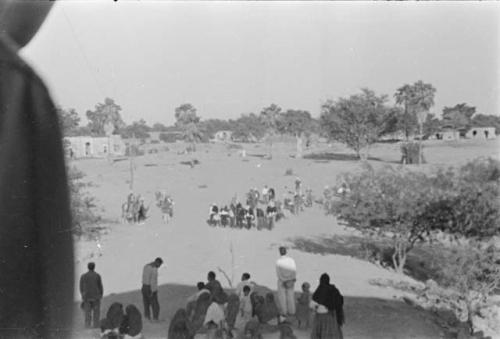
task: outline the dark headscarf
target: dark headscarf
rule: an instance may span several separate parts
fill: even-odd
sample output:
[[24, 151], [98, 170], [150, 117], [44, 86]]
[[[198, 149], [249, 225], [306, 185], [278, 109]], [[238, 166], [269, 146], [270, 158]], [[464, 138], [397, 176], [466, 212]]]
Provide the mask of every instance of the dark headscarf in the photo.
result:
[[179, 309], [175, 314], [170, 323], [168, 331], [168, 339], [183, 339], [190, 338], [190, 325], [187, 313], [185, 309]]
[[142, 316], [140, 312], [136, 306], [131, 304], [127, 306], [125, 311], [126, 315], [125, 314], [124, 328], [121, 332], [127, 334], [131, 336], [135, 336], [142, 332]]
[[340, 292], [334, 284], [330, 284], [330, 278], [328, 274], [325, 273], [320, 276], [320, 283], [318, 287], [314, 293], [312, 297], [313, 301], [326, 307], [330, 312], [335, 311], [337, 320], [337, 322], [340, 326], [344, 324], [343, 301], [343, 297]]
[[115, 302], [110, 306], [106, 315], [106, 319], [108, 323], [108, 326], [110, 326], [110, 329], [119, 328], [122, 322], [124, 317], [123, 306], [121, 303]]

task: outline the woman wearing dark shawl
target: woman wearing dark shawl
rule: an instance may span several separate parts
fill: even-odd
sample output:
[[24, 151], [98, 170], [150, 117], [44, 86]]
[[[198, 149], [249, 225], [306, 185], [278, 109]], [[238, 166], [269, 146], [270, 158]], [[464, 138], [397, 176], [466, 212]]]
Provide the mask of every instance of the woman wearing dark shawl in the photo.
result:
[[188, 315], [185, 309], [178, 309], [171, 321], [169, 326], [167, 339], [185, 339], [194, 338], [195, 333], [191, 334], [190, 326], [190, 322], [188, 318]]
[[125, 312], [125, 316], [123, 321], [120, 327], [120, 333], [125, 335], [123, 339], [130, 339], [132, 338], [137, 339], [142, 338], [142, 316], [138, 308], [134, 305], [131, 304], [126, 307]]
[[312, 305], [315, 311], [311, 336], [311, 339], [343, 339], [341, 327], [344, 323], [343, 302], [343, 297], [337, 288], [332, 284], [330, 284], [330, 277], [325, 273], [320, 276], [320, 283], [312, 297]]
[[121, 303], [115, 302], [109, 308], [106, 315], [106, 318], [101, 321], [101, 338], [113, 339], [119, 337], [119, 329], [124, 319], [124, 315], [123, 306]]

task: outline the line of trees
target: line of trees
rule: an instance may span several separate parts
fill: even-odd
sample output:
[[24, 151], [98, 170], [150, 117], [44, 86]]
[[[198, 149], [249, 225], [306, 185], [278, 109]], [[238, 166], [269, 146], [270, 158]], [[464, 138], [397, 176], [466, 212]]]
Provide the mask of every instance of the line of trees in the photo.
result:
[[304, 139], [313, 133], [345, 144], [361, 158], [367, 157], [370, 146], [383, 136], [399, 132], [403, 132], [407, 139], [418, 134], [431, 135], [446, 127], [465, 130], [473, 126], [491, 126], [496, 128], [496, 133], [500, 135], [500, 116], [494, 115], [476, 114], [476, 108], [465, 103], [443, 108], [442, 118], [438, 119], [431, 111], [434, 104], [436, 89], [429, 83], [418, 81], [412, 84], [405, 84], [396, 90], [394, 95], [395, 105], [389, 104], [389, 96], [377, 94], [372, 90], [365, 88], [358, 93], [345, 97], [325, 101], [321, 107], [320, 116], [316, 119], [306, 110], [289, 109], [284, 110], [275, 103], [263, 108], [259, 113], [242, 114], [238, 119], [201, 119], [195, 107], [189, 103], [182, 104], [174, 110], [175, 124], [169, 127], [158, 122], [149, 127], [144, 118], [127, 125], [121, 117], [122, 108], [111, 98], [105, 98], [103, 103], [97, 103], [93, 110], [86, 111], [87, 125], [82, 126], [80, 117], [74, 109], [57, 109], [65, 136], [77, 136], [81, 135], [102, 136], [108, 133], [120, 134], [125, 138], [148, 138], [150, 132], [176, 132], [190, 144], [190, 148], [194, 150], [197, 142], [206, 142], [222, 129], [231, 131], [235, 140], [244, 141], [265, 140], [269, 147], [269, 157], [272, 157], [273, 143], [277, 136], [288, 135], [296, 138], [297, 148], [297, 157], [301, 158]]

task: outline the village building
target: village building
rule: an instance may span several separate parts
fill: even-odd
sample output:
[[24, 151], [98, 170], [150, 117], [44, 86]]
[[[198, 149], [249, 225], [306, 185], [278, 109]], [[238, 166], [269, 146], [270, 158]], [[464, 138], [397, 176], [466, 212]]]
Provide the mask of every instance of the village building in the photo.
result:
[[223, 130], [215, 133], [214, 138], [215, 141], [224, 142], [228, 142], [232, 140], [232, 131], [227, 130]]
[[449, 141], [459, 140], [460, 138], [460, 131], [456, 129], [448, 128], [443, 128], [442, 130], [436, 133], [435, 134], [436, 139], [440, 140]]
[[103, 158], [111, 156], [125, 156], [126, 146], [120, 135], [111, 135], [104, 137], [78, 136], [76, 137], [65, 137], [64, 141], [66, 145], [65, 150], [69, 158]]
[[466, 138], [471, 139], [496, 139], [495, 127], [473, 127], [469, 129], [465, 135]]

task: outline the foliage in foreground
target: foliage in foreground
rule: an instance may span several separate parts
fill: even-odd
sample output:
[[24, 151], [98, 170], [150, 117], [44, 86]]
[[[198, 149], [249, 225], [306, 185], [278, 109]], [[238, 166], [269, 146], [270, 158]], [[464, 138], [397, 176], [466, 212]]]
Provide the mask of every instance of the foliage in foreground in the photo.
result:
[[399, 272], [403, 271], [407, 254], [414, 246], [416, 242], [428, 240], [434, 231], [440, 231], [459, 237], [473, 238], [479, 240], [488, 239], [500, 232], [500, 214], [498, 200], [500, 196], [500, 162], [490, 159], [477, 159], [457, 170], [453, 169], [441, 170], [431, 175], [388, 166], [376, 171], [368, 164], [360, 174], [344, 174], [340, 180], [345, 186], [344, 192], [337, 198], [329, 194], [326, 202], [327, 212], [337, 215], [339, 219], [349, 225], [364, 231], [392, 235], [394, 248], [393, 265]]
[[402, 273], [409, 253], [417, 242], [431, 241], [436, 233], [450, 235], [455, 241], [447, 256], [443, 258], [442, 268], [438, 281], [445, 286], [453, 289], [462, 297], [469, 327], [472, 332], [472, 319], [486, 301], [500, 286], [500, 250], [494, 242], [500, 231], [500, 162], [489, 158], [474, 160], [457, 169], [439, 170], [432, 175], [389, 167], [376, 170], [367, 165], [361, 173], [343, 175], [341, 179], [342, 185], [340, 190], [325, 192], [325, 207], [328, 213], [335, 214], [342, 221], [365, 232], [388, 236], [392, 239], [392, 264], [397, 271]]
[[89, 195], [85, 190], [90, 184], [83, 181], [82, 180], [85, 176], [83, 172], [74, 167], [69, 167], [67, 171], [68, 175], [68, 184], [70, 195], [70, 206], [72, 217], [72, 228], [73, 234], [79, 237], [84, 236], [90, 236], [88, 237], [96, 236], [99, 228], [98, 225], [102, 218], [95, 212], [95, 198]]

